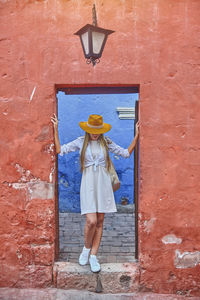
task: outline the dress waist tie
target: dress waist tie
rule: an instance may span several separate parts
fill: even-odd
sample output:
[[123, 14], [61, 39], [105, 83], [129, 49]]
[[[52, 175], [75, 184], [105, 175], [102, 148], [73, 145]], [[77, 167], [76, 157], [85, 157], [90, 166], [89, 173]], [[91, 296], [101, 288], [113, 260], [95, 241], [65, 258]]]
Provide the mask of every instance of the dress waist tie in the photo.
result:
[[88, 167], [93, 165], [94, 167], [94, 168], [95, 173], [98, 165], [103, 165], [101, 166], [105, 167], [105, 162], [98, 161], [100, 160], [98, 159], [94, 160], [93, 162], [87, 163], [86, 162], [85, 167]]

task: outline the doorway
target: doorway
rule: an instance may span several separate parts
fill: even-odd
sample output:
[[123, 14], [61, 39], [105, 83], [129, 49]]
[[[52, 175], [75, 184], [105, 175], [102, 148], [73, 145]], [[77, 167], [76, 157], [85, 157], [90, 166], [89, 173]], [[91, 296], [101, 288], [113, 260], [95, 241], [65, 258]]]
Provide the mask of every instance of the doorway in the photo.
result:
[[[59, 130], [60, 142], [63, 144], [71, 141], [84, 133], [78, 126], [79, 121], [86, 121], [90, 113], [95, 113], [103, 115], [104, 121], [112, 124], [112, 130], [107, 134], [111, 139], [122, 147], [127, 148], [132, 140], [134, 133], [135, 117], [138, 118], [138, 104], [139, 94], [138, 87], [126, 86], [128, 87], [82, 87], [58, 88], [57, 92], [58, 108]], [[111, 154], [111, 158], [114, 164], [121, 183], [120, 191], [115, 192], [115, 198], [118, 212], [111, 214], [105, 214], [104, 230], [100, 248], [98, 254], [101, 263], [110, 262], [121, 262], [134, 261], [137, 256], [137, 211], [134, 210], [137, 208], [137, 173], [134, 167], [134, 160], [137, 169], [137, 165], [138, 155], [133, 155], [128, 160]], [[79, 155], [76, 151], [62, 157], [58, 156], [58, 200], [59, 206], [58, 213], [59, 223], [57, 232], [59, 232], [59, 253], [58, 259], [72, 262], [76, 262], [84, 244], [84, 234], [83, 232], [85, 217], [80, 215], [80, 208], [79, 193], [81, 178], [79, 159]]]

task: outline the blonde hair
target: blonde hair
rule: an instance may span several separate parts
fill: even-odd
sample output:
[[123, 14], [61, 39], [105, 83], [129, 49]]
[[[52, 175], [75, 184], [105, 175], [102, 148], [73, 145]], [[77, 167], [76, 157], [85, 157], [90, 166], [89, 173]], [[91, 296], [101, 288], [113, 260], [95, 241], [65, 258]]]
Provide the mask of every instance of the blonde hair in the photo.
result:
[[[111, 161], [109, 156], [108, 145], [107, 141], [106, 140], [103, 135], [102, 133], [99, 137], [99, 139], [101, 146], [102, 146], [106, 163], [106, 167], [109, 172], [111, 165]], [[84, 141], [80, 156], [80, 161], [81, 171], [82, 173], [85, 167], [84, 163], [85, 161], [85, 154], [90, 138], [89, 132], [88, 134], [86, 131]]]

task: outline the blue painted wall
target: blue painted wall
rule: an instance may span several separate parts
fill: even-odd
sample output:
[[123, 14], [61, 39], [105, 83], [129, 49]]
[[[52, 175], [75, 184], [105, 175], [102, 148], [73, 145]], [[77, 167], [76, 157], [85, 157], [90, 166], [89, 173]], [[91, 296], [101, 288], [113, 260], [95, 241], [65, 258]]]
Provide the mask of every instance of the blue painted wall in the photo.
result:
[[[117, 107], [135, 107], [135, 102], [138, 98], [138, 94], [115, 94], [81, 95], [67, 95], [63, 92], [58, 92], [57, 96], [58, 100], [59, 135], [61, 144], [69, 142], [75, 139], [76, 137], [84, 135], [84, 131], [79, 126], [79, 121], [87, 121], [89, 114], [99, 114], [103, 116], [104, 122], [110, 123], [112, 126], [112, 130], [105, 134], [110, 137], [114, 142], [125, 148], [129, 146], [134, 136], [134, 120], [120, 120], [116, 111]], [[60, 212], [80, 212], [80, 187], [81, 177], [79, 159], [79, 155], [77, 151], [63, 156], [58, 155], [58, 171], [59, 193], [59, 208]], [[110, 154], [121, 182], [121, 187], [115, 194], [116, 203], [121, 203], [122, 198], [127, 198], [129, 204], [134, 202], [133, 195], [133, 155], [127, 159]]]

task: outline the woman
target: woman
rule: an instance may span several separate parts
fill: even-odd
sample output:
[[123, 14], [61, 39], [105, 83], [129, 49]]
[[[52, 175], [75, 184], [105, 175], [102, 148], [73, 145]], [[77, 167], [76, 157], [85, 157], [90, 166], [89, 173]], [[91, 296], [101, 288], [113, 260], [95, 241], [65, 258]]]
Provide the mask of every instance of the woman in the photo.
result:
[[107, 137], [104, 138], [103, 134], [107, 132], [111, 129], [111, 125], [103, 122], [102, 116], [93, 114], [95, 115], [90, 115], [87, 122], [80, 122], [79, 125], [85, 132], [85, 136], [80, 137], [69, 143], [60, 146], [58, 131], [58, 121], [56, 115], [50, 119], [54, 126], [54, 132], [56, 152], [62, 155], [74, 151], [80, 151], [80, 161], [82, 174], [80, 193], [81, 215], [86, 214], [86, 221], [84, 231], [85, 244], [79, 258], [79, 265], [86, 265], [89, 261], [92, 272], [100, 272], [100, 265], [96, 257], [99, 247], [102, 235], [103, 229], [104, 213], [117, 212], [113, 192], [111, 178], [109, 172], [111, 164], [109, 156], [109, 151], [126, 158], [130, 156], [136, 144], [139, 134], [139, 123], [136, 124], [136, 135], [127, 150], [117, 145]]

